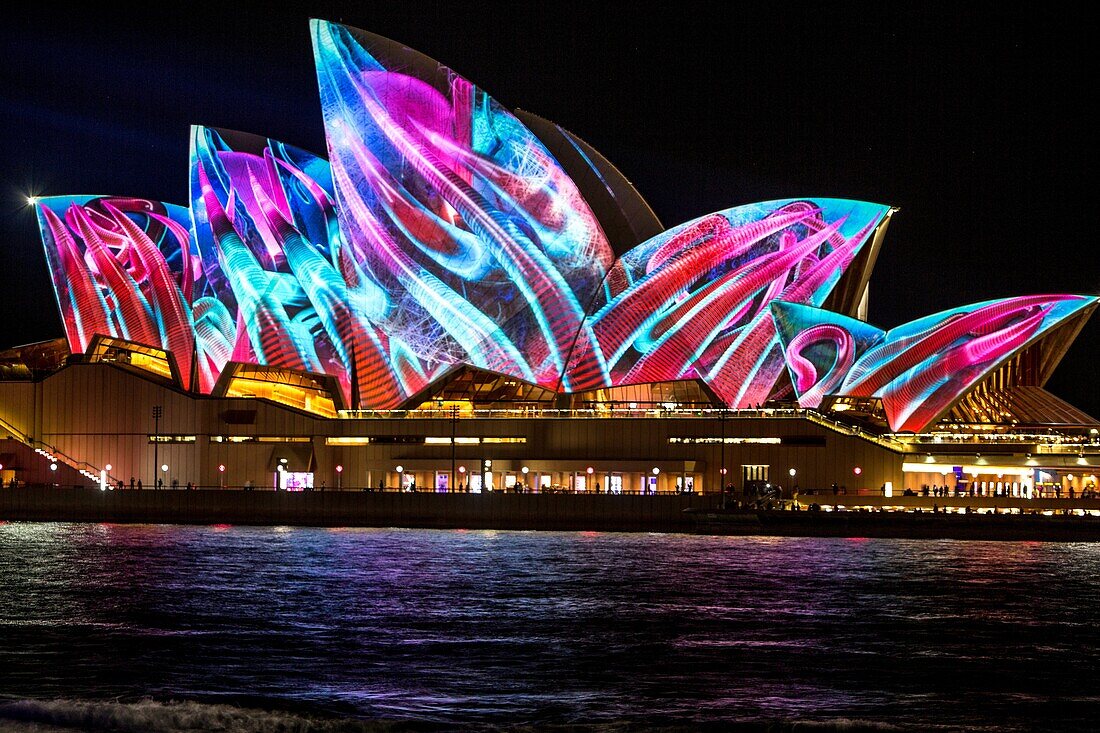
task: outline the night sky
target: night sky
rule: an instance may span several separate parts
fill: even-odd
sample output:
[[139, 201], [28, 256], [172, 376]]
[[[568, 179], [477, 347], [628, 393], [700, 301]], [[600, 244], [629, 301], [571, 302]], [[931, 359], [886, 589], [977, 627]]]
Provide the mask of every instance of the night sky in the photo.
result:
[[[734, 205], [783, 197], [830, 196], [861, 199], [899, 206], [872, 280], [870, 321], [885, 328], [943, 309], [988, 298], [1046, 292], [1100, 293], [1100, 272], [1087, 217], [1095, 138], [1086, 112], [1097, 92], [1086, 73], [1094, 41], [1089, 26], [1074, 15], [949, 5], [947, 10], [880, 8], [812, 11], [766, 2], [740, 8], [672, 3], [660, 14], [642, 13], [625, 4], [622, 16], [558, 2], [486, 11], [470, 3], [297, 3], [298, 11], [250, 10], [239, 2], [183, 11], [84, 9], [39, 4], [6, 12], [0, 31], [0, 219], [0, 348], [63, 335], [28, 195], [117, 194], [187, 204], [188, 125], [197, 123], [263, 134], [324, 154], [323, 129], [307, 21], [314, 16], [346, 23], [400, 41], [454, 68], [509, 106], [551, 118], [596, 147], [636, 185], [666, 226]], [[1100, 325], [1095, 319], [1082, 332], [1047, 388], [1095, 415], [1100, 415], [1095, 375]]]

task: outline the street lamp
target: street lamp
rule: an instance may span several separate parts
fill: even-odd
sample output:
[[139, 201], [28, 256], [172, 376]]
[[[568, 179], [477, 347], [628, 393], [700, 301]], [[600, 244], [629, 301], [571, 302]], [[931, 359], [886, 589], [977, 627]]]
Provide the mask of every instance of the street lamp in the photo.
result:
[[342, 478], [343, 466], [338, 464], [335, 468], [337, 476], [337, 490], [341, 489], [342, 483]]
[[726, 506], [726, 482], [725, 477], [727, 473], [726, 464], [725, 440], [726, 434], [726, 421], [727, 413], [725, 404], [724, 403], [719, 413], [721, 432], [721, 438], [720, 449], [721, 453], [720, 464], [721, 466], [720, 471], [721, 506], [724, 510]]
[[404, 469], [403, 465], [396, 465], [396, 471], [398, 474], [398, 491], [402, 492], [404, 491], [403, 476]]
[[457, 407], [457, 405], [452, 405], [451, 412], [451, 454], [452, 461], [450, 481], [448, 490], [453, 491], [457, 481], [456, 466], [457, 461], [456, 450]]
[[224, 476], [226, 468], [225, 464], [218, 464], [219, 478], [219, 484], [220, 488], [224, 489]]

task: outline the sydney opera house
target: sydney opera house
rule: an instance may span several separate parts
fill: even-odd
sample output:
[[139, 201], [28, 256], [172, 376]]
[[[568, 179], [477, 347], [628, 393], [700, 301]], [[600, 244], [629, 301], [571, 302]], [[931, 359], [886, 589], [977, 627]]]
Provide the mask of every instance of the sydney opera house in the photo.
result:
[[1098, 302], [1092, 295], [1028, 295], [968, 304], [883, 330], [866, 321], [868, 282], [894, 211], [889, 205], [839, 199], [799, 197], [738, 206], [666, 228], [624, 176], [585, 141], [544, 118], [504, 108], [471, 81], [399, 43], [336, 24], [314, 20], [312, 34], [328, 157], [255, 135], [201, 127], [190, 130], [190, 200], [183, 205], [127, 196], [55, 196], [34, 201], [66, 337], [0, 352], [0, 471], [5, 483], [56, 481], [59, 469], [78, 483], [194, 485], [208, 487], [388, 489], [673, 492], [782, 485], [785, 494], [820, 489], [890, 493], [942, 486], [974, 496], [1028, 497], [1094, 488], [1100, 423], [1042, 388]]

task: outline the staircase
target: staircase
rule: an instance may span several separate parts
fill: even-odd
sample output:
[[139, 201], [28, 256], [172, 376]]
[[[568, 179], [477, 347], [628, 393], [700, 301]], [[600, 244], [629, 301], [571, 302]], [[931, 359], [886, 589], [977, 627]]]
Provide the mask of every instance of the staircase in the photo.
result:
[[99, 488], [100, 468], [74, 458], [41, 441], [33, 439], [0, 417], [0, 436], [10, 436], [0, 438], [0, 474], [3, 478], [3, 488], [8, 488], [14, 478], [16, 485], [75, 487], [80, 488]]

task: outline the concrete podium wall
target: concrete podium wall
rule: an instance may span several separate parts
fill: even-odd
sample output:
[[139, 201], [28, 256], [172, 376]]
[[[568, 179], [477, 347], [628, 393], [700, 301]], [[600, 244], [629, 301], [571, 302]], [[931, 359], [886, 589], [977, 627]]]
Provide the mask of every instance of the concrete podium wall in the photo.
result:
[[[489, 458], [495, 472], [517, 474], [526, 464], [532, 472], [582, 473], [592, 466], [595, 480], [606, 487], [608, 473], [623, 473], [626, 491], [638, 491], [641, 478], [659, 467], [658, 490], [672, 491], [680, 475], [694, 475], [696, 491], [717, 492], [725, 482], [742, 487], [742, 465], [769, 466], [769, 480], [787, 488], [827, 488], [834, 482], [852, 489], [876, 489], [886, 482], [901, 490], [904, 454], [803, 418], [766, 413], [721, 419], [717, 415], [615, 418], [510, 416], [447, 419], [446, 413], [436, 417], [326, 419], [259, 399], [206, 397], [184, 393], [111, 363], [76, 363], [34, 383], [0, 382], [0, 417], [28, 436], [99, 469], [111, 463], [110, 479], [128, 484], [131, 476], [151, 486], [157, 473], [170, 487], [172, 480], [208, 487], [272, 486], [279, 458], [287, 458], [289, 471], [314, 471], [314, 485], [357, 487], [397, 484], [396, 465], [416, 474], [419, 486], [431, 486], [434, 471], [450, 472], [453, 446], [417, 442], [425, 437], [521, 438], [526, 442], [456, 445], [453, 455], [457, 467], [465, 467], [467, 478]], [[161, 436], [194, 436], [194, 442], [151, 444], [153, 406], [162, 406]], [[335, 445], [328, 438], [370, 437], [367, 445]], [[774, 442], [698, 442], [698, 438], [770, 439]], [[255, 438], [256, 442], [229, 442], [229, 436]], [[723, 464], [728, 468], [727, 481], [719, 475]], [[37, 480], [17, 474], [28, 485]]]

